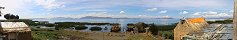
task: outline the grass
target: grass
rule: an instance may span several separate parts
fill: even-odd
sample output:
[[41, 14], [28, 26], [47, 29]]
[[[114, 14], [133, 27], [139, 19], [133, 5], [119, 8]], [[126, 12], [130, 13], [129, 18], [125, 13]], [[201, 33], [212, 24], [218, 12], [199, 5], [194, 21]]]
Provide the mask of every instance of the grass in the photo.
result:
[[157, 38], [143, 34], [137, 34], [129, 36], [127, 40], [161, 40], [162, 38], [161, 37], [157, 37]]
[[36, 28], [38, 29], [34, 28], [31, 28], [32, 32], [33, 40], [56, 40], [57, 38], [58, 33], [59, 34], [58, 32], [52, 29], [44, 29]]
[[32, 31], [33, 40], [56, 40], [57, 38], [58, 32], [50, 31]]
[[72, 36], [77, 38], [82, 37], [82, 33], [77, 31], [73, 31], [63, 30], [59, 30], [45, 29], [36, 29], [32, 28], [32, 32], [33, 40], [56, 40], [61, 36]]

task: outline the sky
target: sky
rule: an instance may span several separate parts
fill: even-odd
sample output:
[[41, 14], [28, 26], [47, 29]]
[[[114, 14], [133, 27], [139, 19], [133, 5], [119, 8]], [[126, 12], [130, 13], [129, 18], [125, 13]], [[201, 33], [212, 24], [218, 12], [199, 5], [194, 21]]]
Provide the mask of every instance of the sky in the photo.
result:
[[[233, 12], [234, 0], [0, 0], [0, 6], [5, 7], [5, 9], [2, 9], [3, 14], [11, 13], [12, 14], [19, 15], [21, 19], [22, 18], [47, 18], [60, 17], [64, 17], [79, 18], [87, 16], [109, 17], [122, 17], [141, 18], [148, 18], [167, 17], [178, 18], [187, 17], [185, 18], [196, 17], [214, 18], [227, 17], [232, 17]], [[3, 18], [2, 16], [0, 19]]]

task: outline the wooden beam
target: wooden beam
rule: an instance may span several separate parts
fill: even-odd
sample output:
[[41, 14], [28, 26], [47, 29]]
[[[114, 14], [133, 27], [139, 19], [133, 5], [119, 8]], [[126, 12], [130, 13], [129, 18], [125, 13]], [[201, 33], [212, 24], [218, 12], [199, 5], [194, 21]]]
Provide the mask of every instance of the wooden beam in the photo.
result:
[[233, 20], [233, 40], [237, 40], [237, 27], [236, 29], [237, 25], [237, 2], [236, 4], [237, 0], [234, 0], [234, 7]]

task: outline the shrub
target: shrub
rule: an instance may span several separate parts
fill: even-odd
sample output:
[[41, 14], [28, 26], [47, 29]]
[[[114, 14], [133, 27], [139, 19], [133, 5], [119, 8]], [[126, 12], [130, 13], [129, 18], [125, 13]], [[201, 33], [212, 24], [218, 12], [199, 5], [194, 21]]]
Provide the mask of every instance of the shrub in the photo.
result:
[[77, 30], [83, 30], [89, 28], [85, 26], [78, 26], [74, 28]]
[[54, 27], [56, 25], [54, 24], [44, 24], [44, 26], [50, 27]]
[[99, 31], [103, 29], [100, 27], [91, 27], [90, 30], [93, 31]]

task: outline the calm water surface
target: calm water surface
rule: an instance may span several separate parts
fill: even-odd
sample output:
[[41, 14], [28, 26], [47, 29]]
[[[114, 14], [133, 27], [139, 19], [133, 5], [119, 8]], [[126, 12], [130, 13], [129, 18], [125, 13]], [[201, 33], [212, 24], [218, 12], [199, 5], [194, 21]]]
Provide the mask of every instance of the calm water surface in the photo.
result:
[[[128, 23], [134, 23], [143, 22], [148, 24], [155, 23], [153, 24], [163, 25], [167, 25], [171, 24], [176, 23], [180, 20], [178, 19], [110, 19], [102, 18], [104, 19], [96, 18], [92, 19], [86, 18], [88, 19], [32, 19], [35, 21], [49, 21], [50, 23], [59, 22], [96, 22], [111, 23], [117, 23], [121, 24], [121, 32], [124, 32]], [[98, 27], [102, 27], [104, 29], [104, 27], [107, 27], [109, 29], [111, 28], [111, 25], [104, 25], [100, 26], [96, 26]], [[90, 31], [89, 28], [94, 27], [97, 25], [87, 25], [85, 26], [90, 27], [84, 31]], [[206, 19], [210, 21], [217, 20], [225, 20], [223, 19]], [[100, 30], [104, 32], [109, 32], [110, 30]]]

